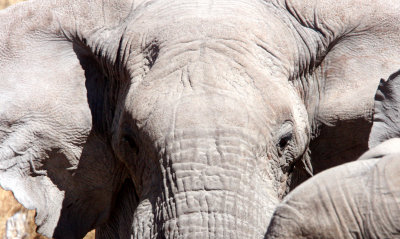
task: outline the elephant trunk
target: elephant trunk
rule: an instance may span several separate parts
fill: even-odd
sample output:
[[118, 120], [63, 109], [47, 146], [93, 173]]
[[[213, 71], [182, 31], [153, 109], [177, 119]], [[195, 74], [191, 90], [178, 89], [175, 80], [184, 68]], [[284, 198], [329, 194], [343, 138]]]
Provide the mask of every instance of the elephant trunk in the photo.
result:
[[160, 153], [162, 163], [160, 169], [162, 178], [154, 180], [148, 197], [142, 200], [135, 213], [134, 228], [136, 238], [209, 238], [263, 238], [273, 211], [278, 202], [278, 198], [269, 169], [260, 166], [267, 157], [256, 155], [252, 146], [258, 142], [253, 133], [251, 137], [239, 129], [197, 129], [195, 130], [184, 130], [180, 133], [176, 131], [169, 142]]

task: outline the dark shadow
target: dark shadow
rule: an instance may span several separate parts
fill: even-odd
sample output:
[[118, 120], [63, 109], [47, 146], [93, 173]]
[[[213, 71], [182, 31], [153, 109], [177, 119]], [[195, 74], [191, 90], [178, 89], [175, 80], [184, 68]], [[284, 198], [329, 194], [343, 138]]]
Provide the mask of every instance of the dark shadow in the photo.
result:
[[332, 167], [355, 160], [363, 153], [368, 150], [368, 140], [372, 125], [372, 122], [370, 122], [365, 119], [355, 119], [357, 120], [340, 121], [334, 126], [322, 125], [320, 128], [320, 135], [310, 143], [311, 156], [313, 169], [315, 174]]
[[73, 49], [85, 73], [84, 77], [87, 94], [87, 98], [92, 117], [92, 130], [85, 143], [77, 166], [72, 165], [62, 150], [54, 149], [48, 153], [48, 158], [43, 163], [42, 169], [47, 170], [47, 175], [58, 188], [65, 193], [59, 220], [54, 232], [53, 238], [83, 238], [87, 232], [101, 225], [100, 233], [109, 235], [113, 238], [118, 238], [117, 234], [121, 236], [122, 232], [131, 233], [131, 228], [120, 228], [120, 226], [133, 221], [133, 214], [138, 202], [137, 194], [126, 168], [115, 156], [110, 141], [111, 134], [109, 130], [113, 121], [116, 106], [118, 98], [119, 83], [110, 79], [102, 68], [101, 64], [85, 45], [73, 43]]
[[134, 212], [139, 201], [135, 188], [131, 179], [126, 179], [121, 188], [117, 196], [117, 199], [115, 203], [115, 206], [112, 211], [108, 221], [104, 224], [100, 226], [96, 230], [96, 236], [103, 238], [130, 238], [133, 233], [133, 227], [132, 229], [133, 222], [133, 218]]

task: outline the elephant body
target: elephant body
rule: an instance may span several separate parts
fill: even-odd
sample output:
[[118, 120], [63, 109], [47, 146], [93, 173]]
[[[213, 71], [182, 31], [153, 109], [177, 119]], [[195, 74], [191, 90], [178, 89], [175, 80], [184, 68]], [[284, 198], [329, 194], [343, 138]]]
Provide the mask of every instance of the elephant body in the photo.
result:
[[374, 94], [380, 78], [389, 76], [399, 61], [398, 10], [400, 6], [396, 1], [304, 1], [290, 0], [214, 1], [187, 0], [99, 1], [34, 0], [0, 11], [0, 186], [13, 191], [17, 199], [28, 208], [37, 208], [38, 231], [54, 238], [78, 238], [94, 227], [99, 238], [260, 238], [264, 237], [272, 214], [279, 202], [290, 190], [313, 174], [340, 163], [356, 159], [366, 149], [371, 126]]
[[[385, 142], [363, 155], [360, 160], [335, 167], [324, 172], [307, 181], [289, 194], [276, 210], [270, 225], [266, 238], [377, 238], [398, 238], [400, 231], [400, 222], [398, 216], [400, 212], [400, 150], [400, 138], [395, 138]], [[382, 153], [382, 149], [392, 148], [390, 154]], [[397, 148], [397, 153], [392, 152]]]

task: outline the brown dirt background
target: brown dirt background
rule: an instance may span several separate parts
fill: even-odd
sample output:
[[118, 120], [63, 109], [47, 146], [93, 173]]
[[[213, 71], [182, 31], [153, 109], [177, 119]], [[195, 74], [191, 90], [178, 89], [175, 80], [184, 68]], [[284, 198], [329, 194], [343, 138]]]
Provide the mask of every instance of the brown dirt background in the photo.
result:
[[[46, 237], [42, 236], [36, 232], [36, 226], [34, 222], [35, 210], [28, 210], [16, 201], [12, 193], [13, 192], [3, 190], [0, 186], [0, 239], [5, 238], [5, 233], [6, 221], [12, 216], [16, 213], [20, 211], [28, 213], [29, 229], [29, 237], [23, 239], [49, 239]], [[95, 239], [95, 231], [93, 230], [87, 234], [83, 239]], [[17, 237], [12, 239], [18, 239]]]
[[[28, 218], [30, 227], [29, 230], [30, 236], [23, 239], [47, 239], [47, 237], [42, 236], [36, 233], [36, 226], [34, 222], [35, 210], [27, 210], [20, 204], [16, 201], [13, 195], [10, 191], [5, 191], [0, 186], [0, 239], [5, 238], [5, 228], [7, 219], [14, 215], [16, 213], [20, 211], [24, 212], [28, 212]], [[0, 9], [3, 9], [15, 3], [21, 2], [24, 0], [0, 0]], [[94, 230], [85, 235], [85, 239], [94, 239], [95, 235]]]
[[18, 2], [22, 2], [24, 0], [0, 0], [0, 9], [6, 8], [8, 6]]

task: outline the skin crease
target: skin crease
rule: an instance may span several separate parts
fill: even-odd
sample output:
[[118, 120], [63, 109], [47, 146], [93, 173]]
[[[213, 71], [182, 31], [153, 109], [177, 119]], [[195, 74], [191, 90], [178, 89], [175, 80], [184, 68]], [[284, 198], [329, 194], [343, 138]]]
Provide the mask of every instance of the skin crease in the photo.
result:
[[[317, 172], [327, 167], [356, 158], [366, 147], [375, 90], [380, 78], [389, 76], [398, 61], [398, 3], [394, 1], [226, 1], [220, 0], [211, 2], [183, 0], [171, 1], [50, 1], [38, 0], [16, 5], [0, 13], [0, 185], [14, 192], [17, 199], [28, 208], [36, 208], [39, 232], [54, 238], [78, 238], [94, 227], [98, 238], [264, 238], [274, 208], [287, 192], [308, 177], [311, 170], [310, 159]], [[339, 152], [325, 161], [318, 161], [318, 155], [328, 150]], [[349, 134], [349, 128], [355, 122], [360, 125], [359, 134]], [[334, 144], [333, 136], [338, 135], [341, 144]]]

